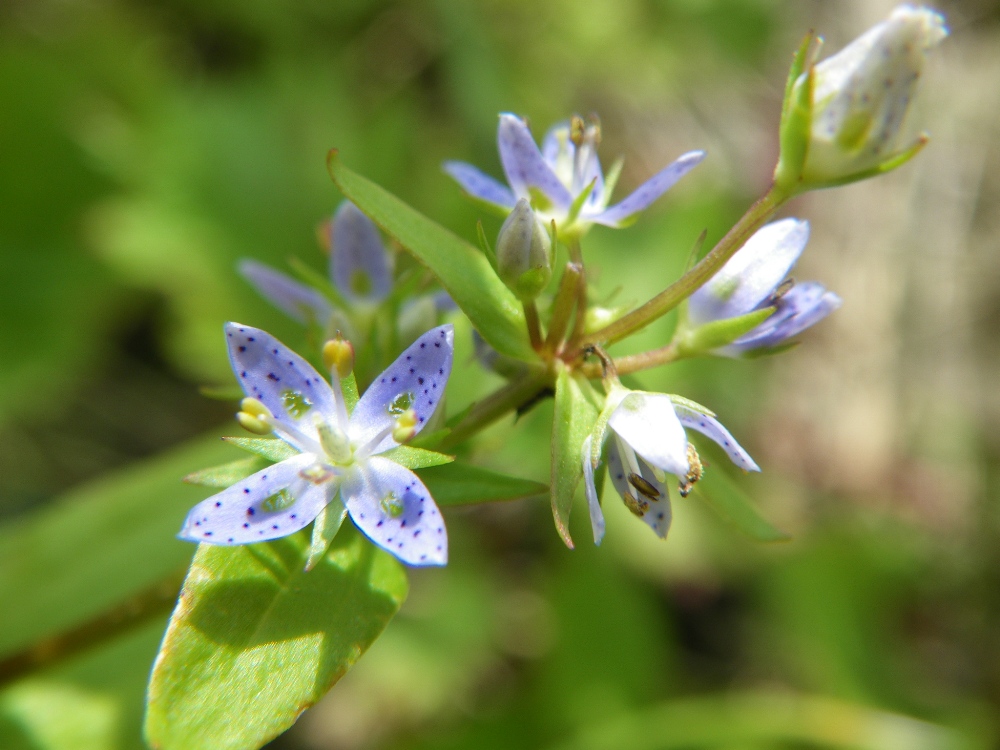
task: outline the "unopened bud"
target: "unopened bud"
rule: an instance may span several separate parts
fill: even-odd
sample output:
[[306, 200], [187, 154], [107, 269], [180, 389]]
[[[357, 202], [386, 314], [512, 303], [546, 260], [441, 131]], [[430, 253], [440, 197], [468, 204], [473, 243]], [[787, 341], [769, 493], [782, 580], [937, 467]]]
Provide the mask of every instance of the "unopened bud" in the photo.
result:
[[402, 413], [396, 420], [392, 433], [392, 439], [401, 444], [408, 442], [416, 433], [417, 421], [417, 416], [415, 411], [411, 408]]
[[329, 340], [323, 345], [322, 354], [324, 364], [331, 373], [335, 371], [340, 378], [345, 378], [350, 375], [354, 367], [355, 355], [352, 343], [338, 335], [338, 338]]
[[[788, 93], [792, 101], [785, 104], [804, 116], [784, 117], [782, 140], [782, 159], [775, 176], [780, 186], [798, 190], [842, 184], [897, 167], [918, 151], [926, 139], [922, 135], [905, 141], [903, 125], [929, 52], [943, 40], [948, 32], [942, 16], [933, 10], [902, 4], [884, 21], [871, 28], [838, 53], [813, 66], [810, 62]], [[793, 159], [790, 154], [802, 155]]]
[[534, 300], [545, 287], [551, 276], [551, 240], [544, 228], [538, 221], [528, 201], [522, 198], [518, 202], [500, 229], [496, 250], [498, 275], [520, 300], [527, 302]]

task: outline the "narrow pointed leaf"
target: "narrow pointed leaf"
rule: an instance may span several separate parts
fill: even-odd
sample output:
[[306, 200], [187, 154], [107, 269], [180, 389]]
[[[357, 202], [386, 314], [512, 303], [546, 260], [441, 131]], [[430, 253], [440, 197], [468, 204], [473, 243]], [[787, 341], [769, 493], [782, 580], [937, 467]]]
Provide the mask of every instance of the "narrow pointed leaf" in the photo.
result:
[[334, 150], [328, 158], [329, 171], [341, 191], [384, 230], [433, 272], [458, 306], [464, 311], [481, 335], [497, 350], [520, 359], [533, 360], [535, 355], [528, 342], [522, 306], [496, 275], [482, 252], [415, 210], [387, 191], [344, 166]]
[[475, 504], [487, 502], [507, 501], [546, 494], [549, 490], [546, 485], [535, 481], [509, 476], [486, 469], [466, 464], [450, 464], [417, 470], [417, 474], [427, 487], [436, 504], [440, 507]]
[[330, 550], [309, 573], [304, 572], [309, 546], [302, 533], [265, 544], [236, 547], [200, 545], [156, 660], [150, 681], [145, 731], [150, 745], [161, 750], [255, 750], [288, 728], [336, 682], [380, 634], [406, 597], [406, 576], [398, 561], [353, 532], [338, 534]]
[[554, 520], [559, 534], [569, 548], [574, 546], [569, 530], [568, 522], [576, 489], [582, 477], [582, 463], [580, 459], [583, 443], [594, 427], [599, 415], [597, 408], [585, 397], [579, 385], [563, 367], [559, 372], [556, 384], [552, 446], [550, 496]]
[[335, 499], [332, 503], [326, 506], [316, 518], [313, 524], [312, 534], [305, 567], [306, 572], [311, 571], [327, 552], [333, 540], [340, 529], [347, 513], [346, 509], [340, 499]]
[[194, 472], [184, 477], [184, 483], [213, 488], [226, 488], [249, 476], [270, 463], [267, 459], [260, 456], [253, 456]]
[[412, 470], [443, 465], [455, 461], [454, 456], [407, 445], [402, 445], [380, 454], [381, 456]]
[[754, 311], [745, 315], [713, 321], [700, 326], [689, 332], [682, 341], [680, 351], [687, 356], [695, 356], [729, 344], [757, 327], [771, 316], [775, 310], [774, 306]]
[[703, 478], [695, 486], [695, 494], [718, 515], [741, 532], [758, 542], [769, 542], [788, 541], [790, 536], [777, 528], [759, 514], [750, 499], [738, 484], [717, 468], [711, 467], [705, 471]]
[[280, 439], [270, 438], [223, 437], [224, 441], [241, 449], [276, 463], [296, 455], [298, 451]]

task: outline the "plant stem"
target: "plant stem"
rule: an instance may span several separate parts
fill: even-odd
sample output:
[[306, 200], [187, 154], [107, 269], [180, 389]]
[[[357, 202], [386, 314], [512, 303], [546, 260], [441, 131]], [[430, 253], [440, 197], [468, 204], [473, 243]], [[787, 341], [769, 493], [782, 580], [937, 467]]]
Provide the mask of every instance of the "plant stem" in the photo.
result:
[[[549, 331], [545, 346], [548, 351], [555, 352], [561, 343], [569, 324], [569, 320], [578, 297], [580, 279], [582, 275], [582, 265], [571, 262], [566, 265], [552, 309], [552, 313], [549, 323]], [[582, 313], [578, 312], [578, 316]]]
[[770, 218], [776, 210], [789, 196], [773, 186], [757, 201], [756, 201], [705, 257], [679, 279], [643, 305], [605, 327], [581, 338], [577, 343], [581, 345], [598, 342], [611, 344], [639, 330], [673, 309], [716, 274], [754, 232]]
[[628, 374], [676, 361], [684, 357], [679, 353], [679, 347], [675, 341], [663, 347], [637, 354], [623, 356], [613, 360], [615, 367], [620, 375]]
[[76, 655], [171, 610], [176, 601], [187, 570], [180, 570], [110, 609], [75, 627], [39, 641], [19, 652], [0, 660], [0, 685], [4, 685]]
[[541, 325], [537, 307], [534, 301], [523, 302], [523, 306], [531, 345], [536, 352], [541, 351], [543, 344]]
[[552, 386], [554, 381], [552, 373], [548, 370], [537, 370], [509, 383], [475, 404], [466, 415], [441, 442], [437, 449], [444, 451], [449, 450], [502, 417], [528, 403], [547, 388]]

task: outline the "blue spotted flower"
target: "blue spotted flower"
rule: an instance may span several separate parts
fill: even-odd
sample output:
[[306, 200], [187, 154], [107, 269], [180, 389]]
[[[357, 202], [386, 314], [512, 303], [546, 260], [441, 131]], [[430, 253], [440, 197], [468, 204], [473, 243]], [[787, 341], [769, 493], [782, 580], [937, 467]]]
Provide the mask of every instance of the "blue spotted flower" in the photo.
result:
[[760, 471], [759, 467], [722, 424], [713, 415], [687, 400], [664, 394], [629, 390], [618, 386], [610, 392], [598, 426], [583, 442], [582, 457], [585, 489], [595, 542], [600, 545], [605, 532], [605, 520], [598, 497], [594, 477], [605, 441], [610, 440], [607, 452], [607, 467], [613, 485], [628, 509], [643, 520], [661, 539], [666, 537], [672, 518], [669, 493], [665, 485], [667, 473], [678, 477], [680, 494], [685, 497], [701, 476], [702, 467], [697, 453], [687, 439], [685, 428], [700, 432], [720, 446], [734, 464], [745, 471]]
[[504, 212], [512, 211], [518, 199], [528, 199], [539, 220], [546, 225], [554, 219], [561, 237], [582, 235], [593, 223], [619, 228], [628, 224], [704, 158], [704, 151], [693, 151], [686, 153], [652, 177], [626, 198], [612, 206], [608, 204], [621, 167], [620, 161], [605, 178], [597, 153], [601, 130], [595, 121], [587, 125], [579, 118], [557, 124], [548, 131], [541, 149], [536, 145], [526, 122], [515, 114], [502, 113], [498, 130], [498, 146], [501, 162], [508, 184], [503, 184], [469, 164], [457, 161], [446, 161], [442, 168], [471, 196]]
[[785, 219], [766, 225], [758, 230], [718, 273], [690, 297], [688, 303], [688, 326], [695, 327], [720, 320], [742, 316], [769, 307], [774, 307], [774, 313], [758, 326], [729, 344], [712, 352], [723, 356], [738, 357], [755, 350], [765, 350], [778, 346], [815, 324], [840, 307], [841, 301], [837, 295], [816, 282], [794, 283], [786, 278], [804, 249], [809, 237], [809, 223], [803, 220]]
[[[321, 227], [322, 241], [330, 249], [329, 277], [333, 285], [343, 298], [352, 304], [375, 305], [385, 299], [393, 288], [391, 258], [374, 223], [351, 202], [344, 201], [329, 222]], [[294, 319], [302, 323], [316, 323], [325, 327], [335, 311], [327, 298], [316, 290], [263, 263], [245, 258], [239, 265], [239, 271], [266, 299]]]
[[239, 545], [287, 536], [307, 526], [328, 506], [342, 518], [345, 511], [364, 534], [404, 562], [413, 565], [444, 565], [447, 560], [447, 535], [441, 515], [425, 485], [411, 470], [395, 462], [386, 453], [422, 430], [441, 400], [452, 366], [454, 333], [451, 324], [434, 328], [415, 341], [372, 383], [349, 416], [334, 366], [332, 370], [333, 388], [309, 363], [262, 330], [230, 322], [225, 328], [232, 367], [247, 397], [238, 418], [247, 428], [259, 433], [272, 432], [296, 450], [297, 454], [254, 474], [196, 505], [189, 513], [179, 536], [185, 540], [225, 545]]

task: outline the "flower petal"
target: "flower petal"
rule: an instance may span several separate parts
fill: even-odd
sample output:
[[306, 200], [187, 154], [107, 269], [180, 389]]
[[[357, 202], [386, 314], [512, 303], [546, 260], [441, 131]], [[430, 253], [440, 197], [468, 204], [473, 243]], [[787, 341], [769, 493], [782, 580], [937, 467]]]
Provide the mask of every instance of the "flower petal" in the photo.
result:
[[675, 412], [674, 405], [668, 395], [635, 391], [626, 396], [609, 418], [608, 425], [645, 460], [654, 467], [682, 477], [688, 473], [687, 444], [686, 436]]
[[472, 165], [464, 162], [456, 161], [446, 161], [442, 166], [444, 171], [457, 182], [469, 195], [482, 201], [509, 209], [513, 208], [516, 201], [514, 194], [509, 188]]
[[838, 295], [828, 290], [821, 284], [814, 282], [807, 282], [796, 285], [778, 300], [776, 312], [762, 324], [719, 352], [731, 356], [738, 356], [746, 351], [758, 348], [776, 346], [793, 337], [820, 321], [841, 306], [841, 301]]
[[340, 292], [349, 300], [377, 303], [388, 295], [392, 287], [392, 276], [389, 263], [390, 259], [376, 225], [350, 201], [344, 201], [336, 212], [331, 225], [330, 277]]
[[178, 536], [184, 540], [222, 545], [235, 545], [269, 540], [289, 535], [308, 525], [330, 501], [337, 484], [332, 481], [316, 484], [301, 477], [300, 473], [316, 461], [312, 454], [299, 454], [260, 471], [196, 505], [189, 513]]
[[[454, 327], [450, 323], [432, 329], [420, 337], [403, 352], [392, 365], [377, 377], [359, 401], [351, 417], [349, 431], [354, 445], [363, 445], [391, 426], [399, 414], [411, 407], [415, 411], [417, 418], [416, 431], [422, 429], [437, 407], [443, 395], [452, 364], [454, 343]], [[380, 453], [399, 444], [388, 435], [372, 448], [372, 453]]]
[[683, 155], [644, 183], [632, 193], [620, 202], [596, 214], [582, 216], [587, 220], [610, 227], [617, 227], [632, 216], [648, 207], [679, 180], [702, 161], [705, 155], [704, 151], [691, 151]]
[[329, 384], [308, 362], [265, 331], [236, 323], [227, 323], [225, 327], [231, 363], [238, 381], [246, 394], [257, 399], [267, 406], [278, 421], [295, 427], [310, 436], [315, 436], [314, 416], [318, 415], [330, 421], [338, 420], [335, 396]]
[[809, 225], [807, 221], [789, 218], [767, 224], [756, 232], [712, 278], [689, 298], [688, 319], [696, 325], [746, 314], [759, 307], [786, 277], [804, 249], [809, 237]]
[[679, 420], [685, 426], [701, 433], [715, 442], [725, 451], [733, 463], [745, 471], [760, 471], [759, 467], [725, 427], [719, 421], [712, 417], [681, 405], [675, 405], [675, 410]]
[[409, 565], [444, 565], [447, 561], [447, 534], [442, 517], [427, 488], [412, 471], [386, 458], [375, 456], [364, 463], [360, 471], [353, 472], [346, 478], [342, 487], [342, 496], [354, 523], [374, 542]]
[[303, 324], [316, 323], [325, 325], [333, 313], [333, 308], [329, 301], [318, 291], [265, 264], [249, 259], [242, 259], [238, 266], [239, 273], [265, 298], [292, 318]]
[[583, 467], [584, 486], [595, 543], [599, 546], [604, 537], [606, 526], [598, 495], [594, 477], [594, 468], [591, 458], [593, 436], [589, 435], [584, 441], [581, 452]]
[[536, 188], [549, 199], [556, 208], [564, 210], [568, 209], [572, 202], [572, 195], [543, 157], [533, 139], [526, 123], [516, 115], [505, 113], [500, 116], [498, 132], [498, 146], [501, 162], [509, 184], [517, 198], [532, 198], [528, 188]]
[[564, 185], [570, 184], [572, 180], [575, 160], [575, 146], [570, 139], [570, 123], [567, 119], [550, 127], [543, 140], [541, 150], [543, 158]]
[[654, 499], [638, 493], [636, 489], [628, 483], [627, 474], [615, 439], [608, 447], [608, 473], [617, 492], [624, 499], [626, 491], [634, 497], [639, 496], [648, 504], [648, 509], [642, 514], [642, 520], [661, 538], [666, 538], [672, 519], [672, 509], [667, 488], [655, 477], [654, 473], [644, 461], [639, 461], [640, 476], [652, 485], [659, 493], [659, 497]]

